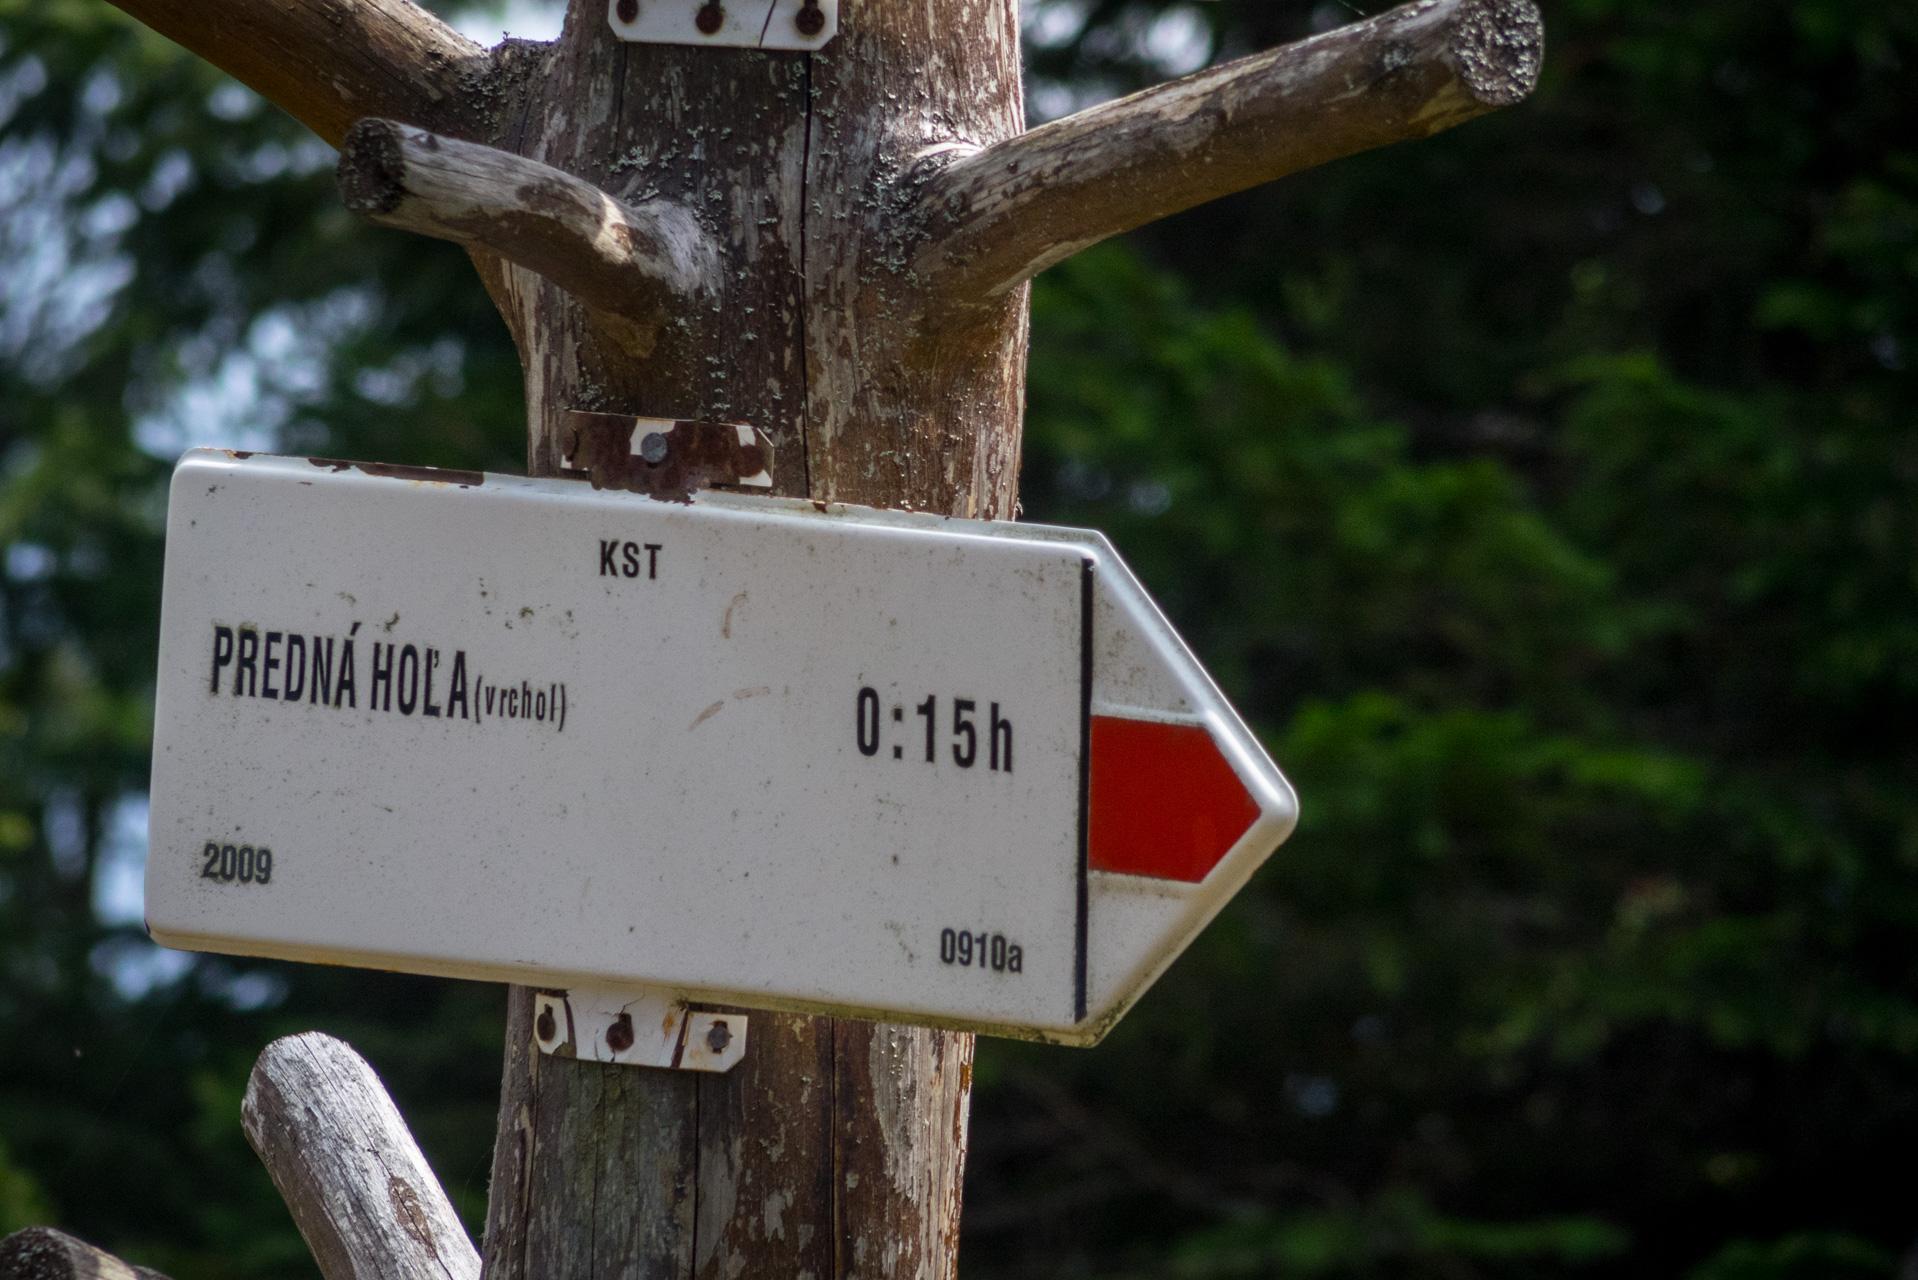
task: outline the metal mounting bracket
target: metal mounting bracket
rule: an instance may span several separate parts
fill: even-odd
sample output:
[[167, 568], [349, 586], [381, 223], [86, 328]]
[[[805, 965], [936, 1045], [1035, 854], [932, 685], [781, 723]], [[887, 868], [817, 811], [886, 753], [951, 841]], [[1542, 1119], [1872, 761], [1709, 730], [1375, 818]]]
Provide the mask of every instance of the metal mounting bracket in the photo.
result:
[[749, 1021], [744, 1015], [690, 1011], [684, 1002], [656, 990], [574, 988], [564, 992], [536, 992], [534, 1039], [541, 1052], [552, 1056], [601, 1062], [724, 1073], [737, 1065], [744, 1055]]
[[633, 42], [758, 48], [768, 50], [820, 50], [837, 34], [838, 0], [608, 0], [608, 22], [619, 39]]
[[772, 488], [773, 447], [765, 433], [746, 424], [662, 419], [568, 410], [561, 435], [562, 475], [588, 476], [596, 488], [624, 489], [664, 499], [686, 502], [696, 490], [718, 485], [766, 489]]

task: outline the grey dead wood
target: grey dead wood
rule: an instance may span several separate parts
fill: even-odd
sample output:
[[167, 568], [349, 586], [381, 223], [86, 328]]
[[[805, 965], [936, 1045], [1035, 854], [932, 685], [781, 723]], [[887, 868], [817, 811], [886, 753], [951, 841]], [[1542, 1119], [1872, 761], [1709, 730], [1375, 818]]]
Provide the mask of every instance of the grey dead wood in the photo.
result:
[[244, 1132], [266, 1167], [327, 1280], [479, 1280], [480, 1258], [437, 1180], [375, 1071], [344, 1042], [312, 1031], [271, 1042], [256, 1061], [241, 1108]]
[[659, 329], [674, 313], [695, 307], [717, 293], [717, 256], [707, 232], [693, 215], [672, 200], [654, 199], [634, 208], [559, 169], [491, 147], [465, 142], [387, 120], [368, 118], [353, 126], [342, 143], [337, 179], [345, 206], [376, 224], [449, 240], [473, 248], [490, 248], [543, 277], [589, 308], [597, 325], [616, 335], [629, 356], [650, 355]]
[[1543, 60], [1543, 25], [1532, 0], [1420, 0], [1304, 41], [1227, 63], [1066, 117], [956, 159], [928, 183], [920, 205], [929, 227], [914, 259], [933, 301], [960, 310], [988, 303], [1044, 269], [1106, 238], [1208, 201], [1364, 150], [1431, 135], [1525, 98], [1535, 86]]
[[0, 1241], [0, 1280], [168, 1280], [157, 1270], [130, 1264], [77, 1238], [47, 1226], [32, 1226], [16, 1232]]
[[[1426, 135], [1523, 96], [1536, 77], [1541, 37], [1530, 0], [1421, 0], [1342, 31], [1226, 65], [1028, 132], [1023, 115], [1016, 0], [841, 0], [839, 38], [817, 54], [623, 44], [610, 33], [604, 0], [571, 0], [560, 39], [477, 51], [405, 0], [254, 0], [235, 9], [180, 0], [114, 0], [262, 91], [333, 142], [364, 116], [401, 150], [398, 181], [348, 145], [347, 198], [465, 244], [518, 347], [525, 376], [530, 474], [554, 474], [570, 410], [755, 423], [774, 441], [777, 493], [991, 519], [1015, 515], [1030, 275], [1085, 245], [1168, 213], [1359, 149]], [[531, 989], [509, 990], [506, 1050], [484, 1253], [488, 1280], [731, 1280], [744, 1276], [945, 1280], [954, 1275], [972, 1054], [969, 1034], [755, 1010], [746, 1060], [724, 1077], [547, 1058], [533, 1050]], [[640, 270], [631, 296], [600, 288], [605, 227], [667, 207], [685, 211], [711, 251], [713, 289], [659, 289], [660, 274]], [[564, 195], [553, 217], [465, 217], [474, 185], [416, 155], [402, 126], [496, 151], [462, 173], [536, 174]], [[488, 208], [535, 203], [499, 190]]]

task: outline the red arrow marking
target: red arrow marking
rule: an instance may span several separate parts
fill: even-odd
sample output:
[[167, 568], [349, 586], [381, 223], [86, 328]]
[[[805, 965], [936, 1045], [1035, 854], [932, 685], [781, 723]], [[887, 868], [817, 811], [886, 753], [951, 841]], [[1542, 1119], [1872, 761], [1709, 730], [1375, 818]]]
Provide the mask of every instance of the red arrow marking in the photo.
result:
[[1090, 829], [1089, 868], [1198, 884], [1258, 818], [1259, 809], [1205, 728], [1094, 715], [1091, 719]]

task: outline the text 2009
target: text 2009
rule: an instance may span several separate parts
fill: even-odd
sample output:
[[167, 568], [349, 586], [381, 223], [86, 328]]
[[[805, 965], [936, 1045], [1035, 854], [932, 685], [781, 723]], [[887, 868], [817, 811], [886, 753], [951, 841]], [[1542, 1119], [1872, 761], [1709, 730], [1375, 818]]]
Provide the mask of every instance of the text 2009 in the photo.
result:
[[1009, 942], [1002, 934], [973, 933], [968, 930], [942, 929], [940, 941], [940, 958], [943, 963], [963, 967], [989, 968], [996, 972], [1021, 973], [1023, 968], [1023, 949], [1018, 944]]
[[270, 884], [273, 870], [273, 855], [271, 850], [262, 846], [222, 844], [209, 840], [202, 849], [203, 863], [200, 877], [227, 883], [254, 884]]

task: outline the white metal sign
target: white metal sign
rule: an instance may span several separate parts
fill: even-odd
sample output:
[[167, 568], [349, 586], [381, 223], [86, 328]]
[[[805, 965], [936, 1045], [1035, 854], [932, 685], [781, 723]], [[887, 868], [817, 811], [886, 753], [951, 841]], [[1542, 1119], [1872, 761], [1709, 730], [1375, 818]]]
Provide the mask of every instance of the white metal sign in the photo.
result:
[[675, 998], [877, 1017], [1073, 1043], [1096, 1042], [1290, 831], [1296, 806], [1289, 786], [1102, 537], [1093, 532], [707, 492], [687, 505], [595, 490], [583, 483], [193, 450], [177, 466], [169, 505], [146, 915], [155, 939], [179, 947], [582, 989], [643, 988]]

